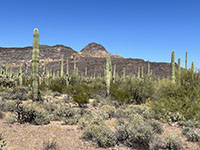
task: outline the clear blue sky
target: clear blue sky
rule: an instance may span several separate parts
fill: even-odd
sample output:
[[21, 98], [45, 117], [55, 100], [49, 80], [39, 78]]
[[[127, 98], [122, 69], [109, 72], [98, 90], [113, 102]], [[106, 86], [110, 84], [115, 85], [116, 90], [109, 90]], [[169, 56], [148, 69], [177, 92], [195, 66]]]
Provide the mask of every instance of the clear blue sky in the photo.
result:
[[191, 65], [191, 61], [194, 61], [196, 66], [200, 68], [200, 0], [0, 0], [0, 47], [22, 47], [32, 45], [32, 34], [35, 27], [39, 28], [40, 36], [40, 44], [52, 45], [61, 44], [69, 46], [78, 51], [79, 51], [90, 42], [96, 42], [102, 44], [110, 53], [120, 55], [124, 57], [135, 58], [141, 58], [145, 60], [166, 62], [170, 62], [171, 51], [175, 50], [176, 62], [179, 56], [183, 67], [184, 65], [186, 49], [188, 52], [189, 67]]

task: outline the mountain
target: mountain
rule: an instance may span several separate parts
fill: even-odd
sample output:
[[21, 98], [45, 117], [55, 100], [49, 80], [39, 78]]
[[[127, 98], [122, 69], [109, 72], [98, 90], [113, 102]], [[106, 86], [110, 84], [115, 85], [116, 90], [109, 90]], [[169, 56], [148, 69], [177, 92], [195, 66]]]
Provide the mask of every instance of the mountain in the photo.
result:
[[[67, 56], [69, 59], [69, 71], [72, 72], [73, 70], [73, 65], [74, 57], [76, 57], [77, 64], [78, 70], [80, 75], [84, 75], [85, 69], [87, 67], [89, 76], [97, 75], [104, 76], [104, 71], [106, 59], [106, 54], [109, 54], [111, 57], [112, 65], [116, 64], [116, 71], [121, 77], [123, 68], [126, 68], [126, 74], [137, 74], [138, 68], [143, 66], [144, 73], [147, 73], [148, 62], [141, 59], [125, 58], [115, 55], [110, 54], [102, 45], [95, 43], [90, 43], [79, 52], [76, 51], [69, 47], [62, 45], [49, 46], [47, 45], [40, 45], [40, 70], [46, 63], [46, 67], [55, 71], [58, 71], [60, 68], [60, 62], [62, 54], [66, 60]], [[0, 61], [1, 65], [5, 67], [5, 65], [12, 66], [16, 69], [18, 69], [20, 65], [27, 66], [30, 73], [31, 70], [32, 47], [16, 48], [4, 48], [0, 47]], [[161, 78], [170, 76], [171, 72], [171, 68], [170, 63], [154, 62], [149, 62], [153, 74]], [[66, 68], [66, 64], [64, 61], [64, 68]]]
[[114, 58], [122, 58], [121, 56], [115, 55], [110, 54], [103, 46], [94, 42], [92, 43], [90, 43], [85, 47], [78, 53], [77, 52], [77, 56], [84, 57], [94, 57], [101, 58], [105, 58], [107, 54]]

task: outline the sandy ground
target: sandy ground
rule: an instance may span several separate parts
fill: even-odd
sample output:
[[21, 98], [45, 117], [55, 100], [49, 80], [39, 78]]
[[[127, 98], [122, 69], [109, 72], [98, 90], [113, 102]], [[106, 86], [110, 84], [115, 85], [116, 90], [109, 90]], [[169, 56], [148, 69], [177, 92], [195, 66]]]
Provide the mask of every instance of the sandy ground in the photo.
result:
[[[5, 150], [43, 150], [44, 146], [44, 142], [51, 141], [55, 139], [57, 144], [59, 148], [59, 150], [95, 150], [93, 149], [102, 150], [106, 150], [103, 148], [97, 148], [90, 142], [85, 141], [81, 140], [82, 131], [77, 129], [77, 126], [61, 125], [61, 122], [53, 121], [48, 125], [42, 126], [38, 126], [27, 124], [17, 124], [19, 123], [12, 124], [8, 124], [3, 122], [5, 121], [1, 120], [0, 121], [0, 132], [2, 132], [7, 142], [7, 147], [6, 145]], [[128, 150], [128, 148], [115, 146], [116, 147], [109, 148], [109, 150]]]

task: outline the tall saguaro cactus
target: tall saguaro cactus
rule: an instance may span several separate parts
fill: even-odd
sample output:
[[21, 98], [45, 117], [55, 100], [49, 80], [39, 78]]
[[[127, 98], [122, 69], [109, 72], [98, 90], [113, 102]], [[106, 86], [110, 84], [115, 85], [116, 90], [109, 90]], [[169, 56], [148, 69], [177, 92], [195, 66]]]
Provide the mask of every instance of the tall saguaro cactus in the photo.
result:
[[178, 58], [178, 77], [180, 80], [181, 76], [181, 60], [182, 59]]
[[39, 32], [37, 28], [35, 28], [33, 34], [33, 44], [32, 59], [32, 80], [33, 78], [32, 85], [32, 89], [33, 99], [34, 101], [38, 101], [40, 99], [39, 92], [39, 87], [38, 89], [39, 85]]
[[175, 53], [176, 52], [172, 51], [171, 58], [171, 78], [172, 82], [176, 83], [175, 82]]
[[23, 84], [23, 77], [22, 70], [22, 66], [20, 64], [19, 77], [19, 85], [22, 86]]
[[106, 78], [105, 76], [106, 80], [107, 93], [106, 91], [107, 96], [111, 95], [110, 94], [110, 85], [112, 76], [112, 72], [110, 71], [112, 71], [111, 64], [111, 60], [109, 55], [107, 53], [106, 60]]
[[116, 81], [116, 64], [114, 64], [113, 75], [113, 83], [117, 82]]
[[148, 60], [148, 66], [147, 73], [149, 77], [150, 74], [150, 64]]
[[185, 61], [185, 69], [187, 72], [187, 56], [188, 54], [186, 50]]
[[63, 54], [61, 57], [61, 65], [60, 76], [63, 77], [64, 73], [63, 60], [64, 62], [63, 58]]

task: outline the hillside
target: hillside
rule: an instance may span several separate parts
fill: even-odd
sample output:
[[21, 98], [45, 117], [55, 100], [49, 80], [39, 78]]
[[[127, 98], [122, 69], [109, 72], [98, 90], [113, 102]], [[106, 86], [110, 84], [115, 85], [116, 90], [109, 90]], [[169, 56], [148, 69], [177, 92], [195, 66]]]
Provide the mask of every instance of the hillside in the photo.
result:
[[[73, 63], [74, 57], [76, 57], [78, 70], [80, 75], [84, 75], [85, 67], [87, 67], [89, 76], [94, 75], [94, 69], [95, 71], [95, 75], [104, 75], [105, 58], [107, 53], [111, 56], [112, 64], [116, 64], [116, 71], [120, 76], [124, 67], [126, 68], [126, 74], [137, 74], [138, 68], [143, 66], [144, 70], [144, 73], [147, 73], [148, 62], [141, 59], [126, 58], [116, 55], [110, 54], [102, 45], [95, 43], [90, 43], [84, 48], [79, 52], [76, 51], [69, 47], [62, 45], [49, 46], [45, 45], [40, 45], [40, 66], [42, 67], [45, 63], [49, 69], [56, 71], [60, 69], [60, 61], [62, 54], [65, 58], [69, 57], [69, 68], [71, 73], [73, 69]], [[29, 66], [29, 70], [30, 72], [32, 53], [32, 47], [16, 48], [0, 48], [0, 60], [2, 65], [5, 66], [5, 64], [19, 66], [20, 64]], [[152, 71], [153, 75], [161, 77], [166, 77], [170, 75], [170, 63], [154, 62], [150, 62], [150, 67]]]

